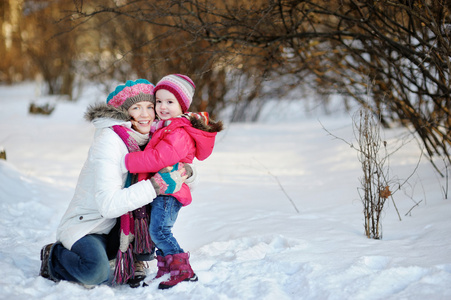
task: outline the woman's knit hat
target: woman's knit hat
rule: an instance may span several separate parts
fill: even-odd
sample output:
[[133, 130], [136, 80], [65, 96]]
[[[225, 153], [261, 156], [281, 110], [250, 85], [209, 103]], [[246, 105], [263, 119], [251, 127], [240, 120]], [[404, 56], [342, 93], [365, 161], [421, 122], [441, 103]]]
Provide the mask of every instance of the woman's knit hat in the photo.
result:
[[116, 87], [115, 91], [109, 94], [106, 101], [108, 105], [111, 105], [117, 108], [121, 107], [127, 110], [134, 104], [139, 102], [144, 101], [154, 102], [153, 91], [154, 93], [154, 85], [145, 79], [138, 79], [134, 81], [128, 80], [125, 85], [120, 85]]
[[154, 89], [154, 95], [160, 89], [164, 89], [170, 92], [175, 96], [179, 103], [184, 113], [188, 111], [189, 107], [192, 102], [195, 89], [195, 84], [188, 76], [180, 74], [172, 74], [164, 77], [158, 82]]

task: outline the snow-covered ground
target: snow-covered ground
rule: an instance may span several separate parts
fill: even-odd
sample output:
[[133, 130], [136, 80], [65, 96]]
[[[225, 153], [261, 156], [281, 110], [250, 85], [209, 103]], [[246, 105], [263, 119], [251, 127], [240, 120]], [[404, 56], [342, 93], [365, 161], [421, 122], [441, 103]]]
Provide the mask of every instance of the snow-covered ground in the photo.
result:
[[[175, 234], [184, 249], [191, 252], [191, 263], [200, 280], [196, 283], [183, 283], [170, 290], [158, 291], [156, 282], [145, 288], [100, 286], [89, 290], [79, 285], [66, 282], [54, 283], [38, 276], [40, 265], [39, 253], [42, 246], [55, 240], [56, 227], [70, 200], [93, 135], [93, 126], [82, 119], [87, 104], [104, 100], [106, 96], [94, 88], [87, 89], [80, 101], [73, 103], [48, 98], [39, 100], [58, 103], [52, 116], [28, 115], [28, 105], [36, 96], [33, 82], [10, 87], [0, 86], [0, 146], [6, 150], [7, 160], [0, 163], [0, 299], [278, 299], [451, 299], [451, 199], [445, 199], [446, 179], [438, 176], [426, 160], [422, 159], [416, 173], [394, 198], [401, 217], [401, 222], [392, 202], [387, 203], [382, 220], [383, 240], [368, 239], [364, 234], [362, 206], [357, 190], [360, 168], [355, 151], [341, 141], [332, 138], [322, 127], [347, 140], [352, 140], [351, 117], [345, 114], [327, 116], [323, 114], [305, 113], [294, 103], [275, 103], [261, 122], [254, 124], [227, 124], [227, 129], [218, 135], [214, 154], [205, 161], [197, 164], [201, 179], [193, 194], [194, 200], [190, 206], [182, 209], [175, 227]], [[390, 159], [391, 174], [402, 180], [413, 172], [420, 156], [415, 141], [410, 141]], [[400, 130], [384, 132], [389, 145], [395, 144], [400, 135]], [[151, 261], [147, 278], [152, 278], [156, 271], [156, 263]], [[409, 211], [415, 204], [413, 200], [421, 204]]]

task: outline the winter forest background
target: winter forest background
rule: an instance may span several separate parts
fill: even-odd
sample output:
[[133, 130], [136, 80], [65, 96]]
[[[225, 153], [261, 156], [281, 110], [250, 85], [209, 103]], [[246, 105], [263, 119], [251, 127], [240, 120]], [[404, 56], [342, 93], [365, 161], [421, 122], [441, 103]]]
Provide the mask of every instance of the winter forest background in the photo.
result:
[[[1, 232], [0, 264], [7, 274], [2, 280], [0, 298], [88, 298], [203, 299], [448, 299], [451, 295], [451, 264], [449, 206], [450, 127], [451, 3], [444, 0], [382, 0], [228, 1], [61, 0], [47, 1], [6, 0], [0, 2], [0, 158], [0, 176]], [[87, 104], [102, 100], [118, 84], [130, 79], [145, 78], [155, 83], [167, 73], [183, 73], [192, 77], [197, 87], [192, 111], [208, 111], [213, 118], [225, 120], [228, 129], [218, 137], [216, 156], [199, 167], [203, 181], [196, 195], [198, 202], [182, 217], [187, 226], [178, 229], [190, 248], [202, 282], [162, 294], [135, 290], [105, 287], [87, 290], [62, 283], [56, 285], [37, 277], [39, 247], [52, 240], [56, 225], [70, 198], [92, 137], [92, 127], [81, 119]], [[68, 147], [52, 153], [61, 143]], [[210, 227], [205, 234], [195, 234]], [[39, 216], [27, 217], [37, 211]]]

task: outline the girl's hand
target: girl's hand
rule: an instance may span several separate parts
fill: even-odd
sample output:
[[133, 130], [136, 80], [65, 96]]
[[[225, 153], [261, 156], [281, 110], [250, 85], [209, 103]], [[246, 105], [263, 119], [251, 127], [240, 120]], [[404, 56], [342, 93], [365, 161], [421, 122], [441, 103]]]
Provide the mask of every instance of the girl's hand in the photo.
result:
[[173, 194], [179, 191], [182, 185], [188, 177], [188, 175], [183, 163], [178, 163], [173, 166], [167, 167], [161, 170], [152, 177], [151, 180], [157, 194], [158, 195]]

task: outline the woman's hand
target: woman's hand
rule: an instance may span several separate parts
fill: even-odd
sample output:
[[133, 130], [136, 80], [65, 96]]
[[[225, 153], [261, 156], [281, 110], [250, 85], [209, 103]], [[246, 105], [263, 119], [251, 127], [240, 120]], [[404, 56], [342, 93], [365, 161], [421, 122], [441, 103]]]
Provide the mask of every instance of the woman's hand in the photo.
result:
[[173, 194], [179, 191], [182, 185], [188, 177], [187, 171], [185, 168], [185, 164], [181, 163], [178, 163], [173, 166], [171, 166], [164, 168], [154, 175], [151, 179], [151, 181], [155, 189], [157, 195]]

